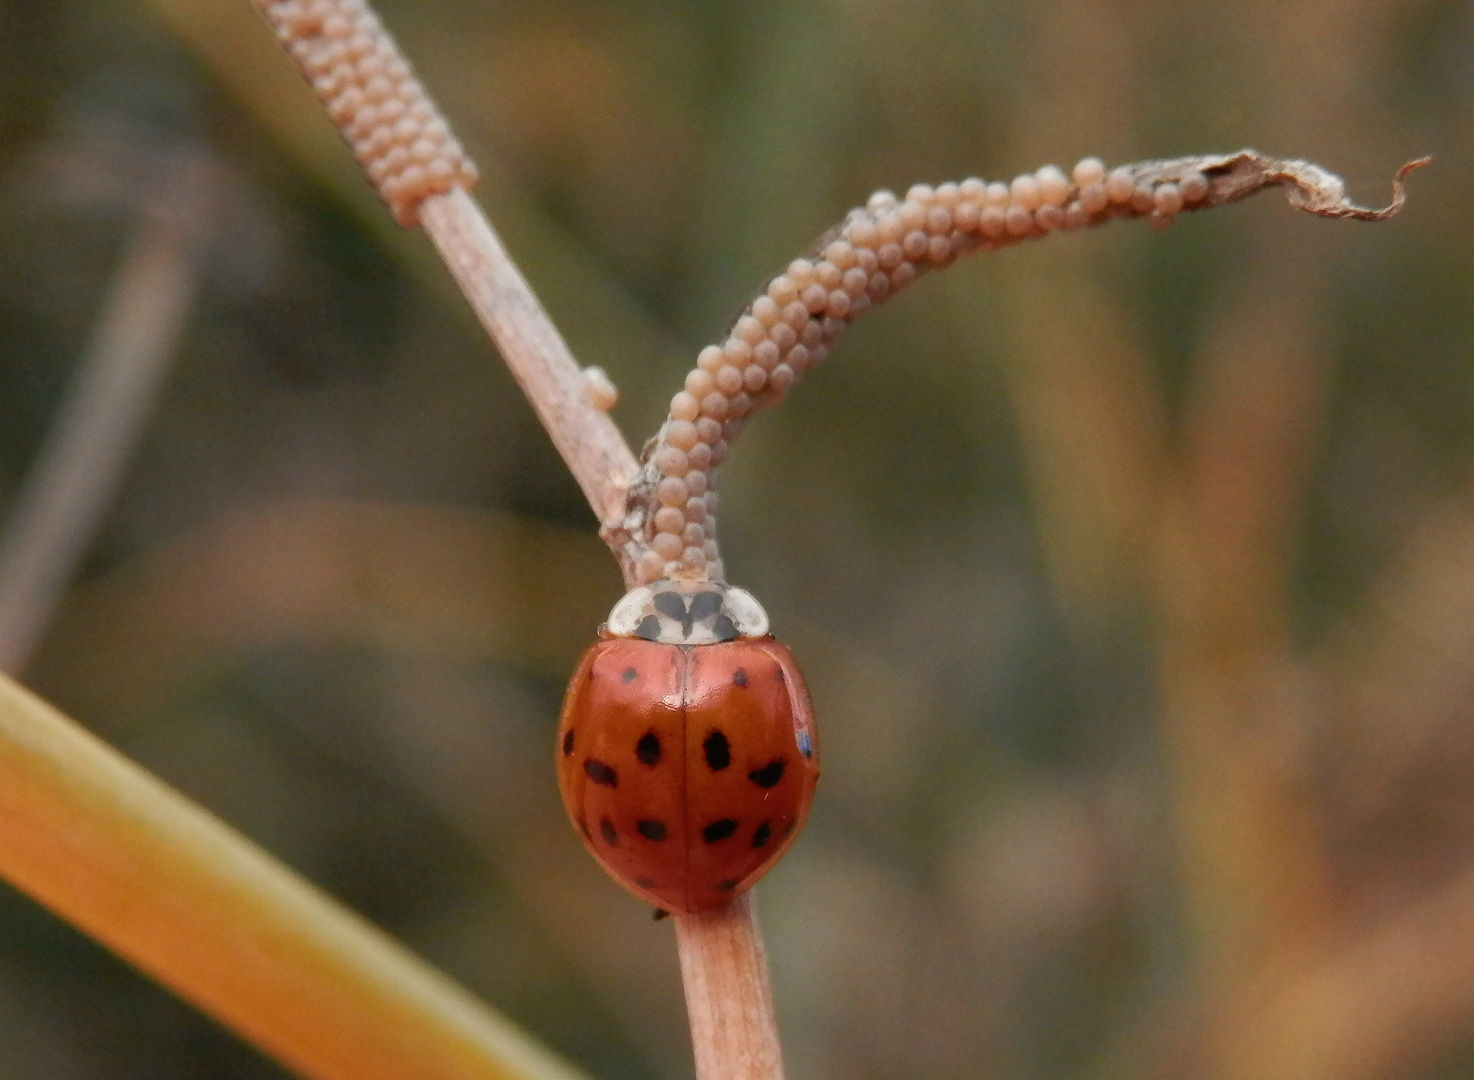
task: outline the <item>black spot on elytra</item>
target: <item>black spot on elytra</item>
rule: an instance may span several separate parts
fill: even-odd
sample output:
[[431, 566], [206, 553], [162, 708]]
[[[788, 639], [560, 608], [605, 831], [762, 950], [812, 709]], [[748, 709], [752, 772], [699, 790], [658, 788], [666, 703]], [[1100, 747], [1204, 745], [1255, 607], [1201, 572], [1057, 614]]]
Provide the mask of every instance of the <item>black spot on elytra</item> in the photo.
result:
[[712, 731], [703, 742], [703, 750], [706, 761], [710, 769], [714, 771], [719, 771], [728, 767], [731, 760], [730, 745], [726, 736], [720, 731]]
[[733, 684], [739, 687], [746, 687], [748, 683], [747, 675], [744, 669], [739, 668], [734, 673], [732, 677]]
[[786, 682], [786, 677], [782, 668], [778, 667], [776, 670], [776, 675], [779, 682]]
[[748, 773], [748, 778], [762, 788], [771, 788], [779, 782], [784, 772], [785, 766], [785, 760], [781, 757], [774, 759], [761, 768]]
[[634, 681], [637, 676], [636, 668], [631, 667], [624, 670], [621, 677], [624, 683], [629, 683]]
[[574, 729], [569, 729], [565, 734], [562, 743], [562, 753], [567, 756], [572, 754], [574, 746]]
[[715, 888], [720, 891], [728, 892], [733, 891], [737, 888], [738, 882], [734, 879], [727, 879], [716, 883]]
[[663, 822], [647, 819], [637, 821], [637, 830], [641, 836], [652, 841], [662, 841], [666, 838], [667, 832], [666, 826]]
[[646, 877], [636, 877], [634, 880], [634, 884], [643, 888], [653, 888], [655, 884], [654, 881]]
[[648, 614], [638, 625], [635, 632], [635, 636], [644, 640], [655, 641], [659, 639], [661, 631], [660, 622], [657, 616]]
[[608, 845], [613, 846], [618, 846], [619, 841], [617, 832], [612, 822], [608, 817], [603, 817], [600, 822], [600, 831], [603, 838]]
[[708, 844], [722, 841], [732, 836], [738, 827], [737, 821], [730, 818], [724, 818], [712, 823], [704, 828], [702, 832], [703, 838]]
[[586, 760], [584, 764], [584, 770], [587, 776], [596, 784], [613, 787], [617, 786], [617, 774], [615, 769], [600, 761], [591, 758]]
[[648, 766], [654, 766], [660, 761], [662, 752], [659, 737], [651, 730], [645, 734], [636, 742], [636, 758], [642, 763]]
[[771, 836], [771, 828], [769, 823], [765, 821], [758, 826], [753, 835], [751, 846], [754, 848], [759, 848], [765, 846], [768, 842]]
[[733, 640], [739, 636], [738, 632], [730, 617], [725, 614], [719, 614], [712, 620], [712, 632], [717, 641], [722, 642]]

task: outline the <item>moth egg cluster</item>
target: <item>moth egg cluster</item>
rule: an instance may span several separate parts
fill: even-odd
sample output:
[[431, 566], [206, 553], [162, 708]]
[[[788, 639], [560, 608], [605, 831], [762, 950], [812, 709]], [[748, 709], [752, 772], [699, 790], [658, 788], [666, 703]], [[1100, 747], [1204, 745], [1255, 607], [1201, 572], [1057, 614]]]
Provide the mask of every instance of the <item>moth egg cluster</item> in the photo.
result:
[[1190, 171], [1170, 182], [1139, 182], [1129, 169], [1107, 170], [1098, 158], [1085, 158], [1068, 175], [1052, 164], [1005, 182], [974, 178], [937, 185], [914, 184], [903, 197], [880, 190], [824, 239], [810, 256], [793, 261], [746, 309], [724, 343], [703, 348], [681, 391], [675, 395], [649, 461], [657, 474], [655, 511], [640, 571], [646, 581], [675, 574], [708, 572], [718, 556], [715, 535], [716, 472], [737, 435], [755, 412], [781, 402], [798, 378], [824, 360], [846, 327], [868, 309], [909, 287], [918, 277], [970, 253], [1127, 216], [1146, 216], [1154, 227], [1165, 227], [1179, 211], [1205, 200], [1210, 184], [1203, 174]]
[[313, 87], [369, 177], [401, 226], [416, 224], [418, 205], [426, 198], [458, 186], [470, 188], [478, 177], [475, 169], [386, 30], [362, 0], [274, 0], [265, 6], [266, 17]]

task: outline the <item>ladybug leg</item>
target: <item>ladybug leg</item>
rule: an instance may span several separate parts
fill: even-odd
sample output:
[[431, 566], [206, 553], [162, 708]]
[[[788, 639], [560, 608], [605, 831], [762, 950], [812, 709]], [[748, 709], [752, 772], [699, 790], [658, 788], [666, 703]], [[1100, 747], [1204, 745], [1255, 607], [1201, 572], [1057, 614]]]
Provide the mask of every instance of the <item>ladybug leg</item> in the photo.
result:
[[656, 908], [653, 912], [653, 921], [660, 921], [669, 917], [670, 916], [670, 912], [664, 909]]

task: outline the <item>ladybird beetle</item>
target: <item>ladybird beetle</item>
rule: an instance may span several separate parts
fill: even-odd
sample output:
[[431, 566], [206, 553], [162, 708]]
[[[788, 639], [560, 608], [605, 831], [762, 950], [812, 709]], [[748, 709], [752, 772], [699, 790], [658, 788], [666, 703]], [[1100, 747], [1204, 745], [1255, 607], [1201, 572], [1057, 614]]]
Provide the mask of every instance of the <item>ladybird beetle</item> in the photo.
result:
[[555, 746], [560, 790], [571, 821], [598, 862], [627, 889], [658, 908], [689, 913], [721, 907], [760, 878], [789, 846], [807, 813], [819, 772], [817, 739], [807, 687], [788, 649], [770, 637], [766, 613], [751, 594], [720, 582], [667, 579], [634, 590], [619, 601], [574, 674], [565, 697]]

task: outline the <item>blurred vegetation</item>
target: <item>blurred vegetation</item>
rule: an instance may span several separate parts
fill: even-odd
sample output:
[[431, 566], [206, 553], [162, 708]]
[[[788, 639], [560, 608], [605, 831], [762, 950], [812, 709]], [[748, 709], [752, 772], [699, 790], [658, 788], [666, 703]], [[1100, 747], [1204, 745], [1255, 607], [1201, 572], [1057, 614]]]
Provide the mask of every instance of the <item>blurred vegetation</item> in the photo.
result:
[[[603, 365], [623, 391], [615, 416], [635, 446], [653, 432], [684, 369], [760, 282], [877, 187], [1015, 173], [1096, 153], [1111, 162], [1242, 147], [1321, 161], [1374, 206], [1402, 160], [1432, 151], [1403, 215], [1386, 226], [1340, 225], [1296, 215], [1273, 197], [1182, 220], [1162, 235], [1125, 225], [968, 261], [866, 317], [785, 407], [752, 426], [723, 475], [724, 556], [806, 666], [824, 734], [825, 778], [806, 837], [758, 889], [791, 1078], [1452, 1077], [1474, 1073], [1474, 388], [1470, 203], [1459, 178], [1474, 164], [1474, 15], [1449, 0], [1003, 4], [987, 0], [384, 1], [379, 8], [487, 176], [479, 195], [582, 362]], [[563, 681], [621, 587], [581, 496], [420, 234], [395, 231], [246, 0], [0, 0], [0, 513], [14, 504], [145, 204], [183, 153], [217, 164], [229, 198], [209, 222], [188, 326], [122, 486], [24, 681], [397, 936], [603, 1080], [689, 1076], [689, 1049], [671, 932], [603, 877], [562, 820], [549, 748]], [[170, 1079], [281, 1076], [274, 1066], [18, 895], [0, 889], [0, 1076]]]

